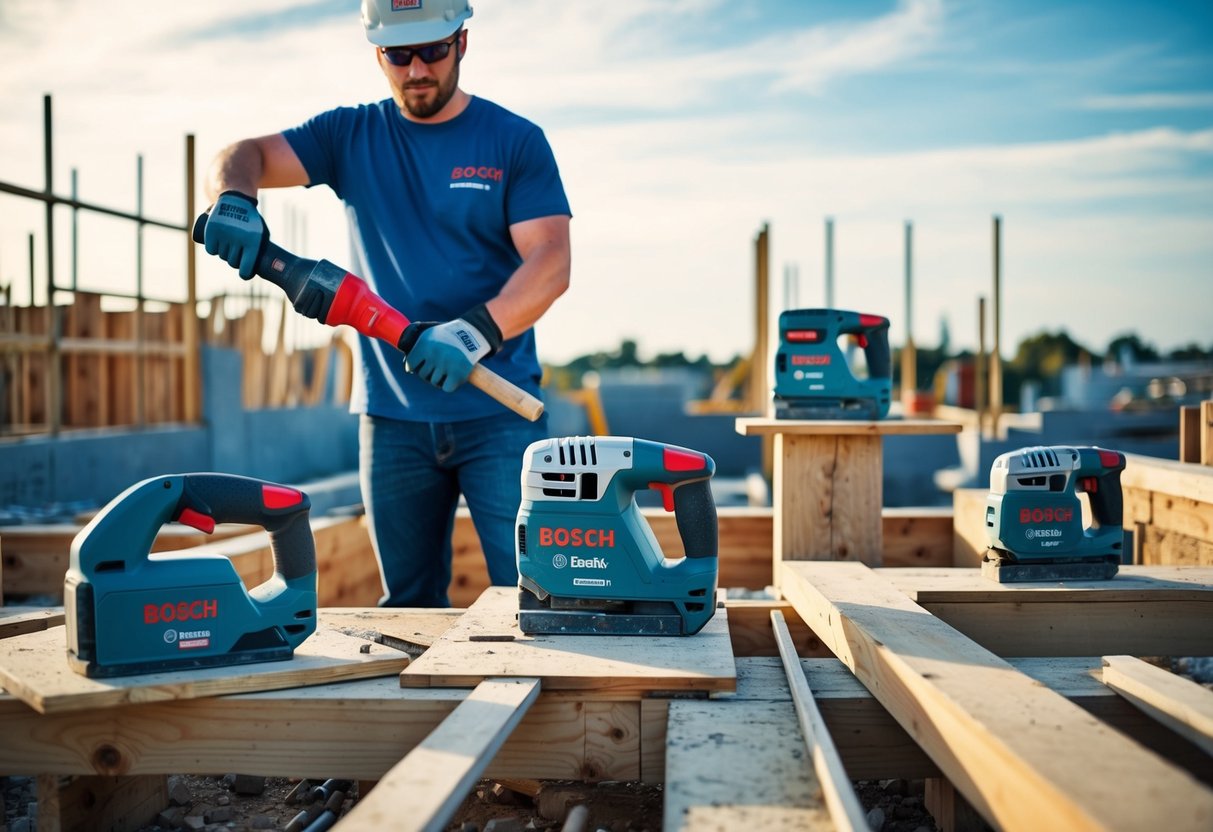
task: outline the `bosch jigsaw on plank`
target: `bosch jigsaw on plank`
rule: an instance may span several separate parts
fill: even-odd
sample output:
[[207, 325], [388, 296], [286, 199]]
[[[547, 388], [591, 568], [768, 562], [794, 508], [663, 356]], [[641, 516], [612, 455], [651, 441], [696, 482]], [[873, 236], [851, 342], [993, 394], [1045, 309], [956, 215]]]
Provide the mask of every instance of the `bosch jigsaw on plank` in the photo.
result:
[[[783, 419], [882, 419], [889, 413], [891, 392], [891, 362], [888, 338], [889, 320], [885, 317], [835, 309], [802, 309], [782, 311], [779, 320], [779, 343], [775, 363], [775, 417]], [[837, 340], [849, 334], [864, 351], [868, 370], [868, 378], [856, 378]]]
[[[1123, 551], [1123, 502], [1119, 476], [1125, 467], [1125, 457], [1120, 452], [1091, 446], [1038, 446], [1002, 454], [993, 461], [985, 521], [990, 545], [982, 564], [983, 575], [998, 582], [1110, 579], [1116, 575]], [[1079, 491], [1087, 493], [1093, 522], [1090, 528], [1084, 529]]]
[[[522, 475], [522, 500], [517, 520], [516, 553], [520, 580], [518, 626], [527, 634], [688, 635], [698, 632], [714, 614], [718, 572], [718, 521], [709, 482], [716, 463], [706, 454], [676, 446], [626, 437], [574, 437], [542, 440], [526, 449]], [[674, 512], [686, 557], [667, 559], [635, 502], [635, 492], [654, 488], [662, 495], [665, 510]]]
[[[153, 477], [132, 486], [112, 501], [74, 538], [65, 583], [65, 616], [69, 663], [75, 671], [94, 678], [290, 659], [296, 649], [316, 628], [317, 580], [314, 542], [308, 519], [310, 500], [296, 489], [240, 476], [208, 473]], [[247, 591], [229, 558], [219, 554], [149, 553], [162, 524], [174, 520], [210, 533], [218, 522], [258, 524], [269, 532], [276, 573], [264, 583]]]

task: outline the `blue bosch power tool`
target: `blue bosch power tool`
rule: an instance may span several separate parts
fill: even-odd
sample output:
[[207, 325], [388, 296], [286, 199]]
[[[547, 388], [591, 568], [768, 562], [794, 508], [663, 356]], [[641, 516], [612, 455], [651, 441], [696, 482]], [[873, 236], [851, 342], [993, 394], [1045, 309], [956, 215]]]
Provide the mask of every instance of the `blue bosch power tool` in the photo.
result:
[[[718, 521], [709, 481], [715, 470], [714, 460], [701, 452], [641, 439], [618, 437], [553, 438], [533, 443], [525, 452], [522, 476], [522, 500], [517, 518], [516, 555], [520, 578], [518, 626], [526, 634], [693, 635], [714, 616], [718, 573]], [[662, 494], [664, 509], [674, 512], [686, 557], [667, 559], [635, 501], [634, 493], [652, 488]]]
[[[1040, 446], [1024, 448], [998, 456], [992, 465], [985, 521], [991, 546], [982, 561], [983, 576], [1002, 583], [1029, 581], [1098, 580], [1115, 577], [1123, 553], [1123, 500], [1119, 477], [1127, 464], [1121, 452], [1090, 446]], [[1088, 494], [1093, 524], [1084, 530], [1079, 490]]]
[[[93, 678], [291, 659], [294, 649], [316, 630], [317, 577], [314, 541], [308, 519], [310, 500], [296, 489], [235, 475], [205, 473], [154, 477], [140, 482], [119, 495], [78, 534], [73, 543], [65, 583], [65, 618], [69, 664], [75, 671]], [[247, 591], [229, 558], [220, 554], [149, 553], [162, 524], [174, 520], [210, 533], [218, 522], [257, 524], [269, 531], [276, 574], [257, 587]]]
[[[779, 346], [776, 353], [774, 402], [776, 419], [837, 420], [882, 419], [889, 413], [891, 392], [891, 362], [888, 336], [889, 320], [885, 317], [835, 309], [802, 309], [782, 311], [779, 320]], [[838, 343], [839, 337], [849, 334], [864, 351], [868, 372], [868, 378], [857, 378]]]

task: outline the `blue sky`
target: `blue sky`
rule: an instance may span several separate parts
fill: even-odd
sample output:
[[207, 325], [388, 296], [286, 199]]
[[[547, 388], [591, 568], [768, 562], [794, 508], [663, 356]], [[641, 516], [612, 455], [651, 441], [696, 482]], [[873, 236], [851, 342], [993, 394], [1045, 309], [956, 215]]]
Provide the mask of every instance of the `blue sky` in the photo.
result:
[[[1027, 334], [1063, 328], [1095, 350], [1131, 330], [1163, 349], [1213, 342], [1213, 4], [1206, 2], [1055, 2], [622, 0], [613, 4], [483, 0], [474, 3], [462, 85], [540, 123], [555, 149], [574, 211], [574, 284], [538, 326], [541, 357], [558, 362], [634, 338], [645, 355], [679, 350], [720, 360], [751, 348], [753, 337], [752, 242], [764, 222], [771, 225], [772, 316], [790, 300], [803, 307], [823, 304], [824, 218], [835, 221], [836, 306], [889, 315], [897, 343], [911, 322], [918, 343], [932, 347], [946, 318], [955, 345], [976, 343], [978, 296], [991, 296], [991, 216], [1003, 217], [1003, 352]], [[6, 0], [0, 6], [0, 180], [41, 187], [41, 95], [55, 95], [57, 192], [67, 193], [70, 167], [78, 167], [83, 199], [133, 207], [134, 155], [144, 154], [147, 211], [179, 221], [183, 135], [197, 135], [199, 171], [221, 146], [241, 136], [278, 131], [330, 106], [382, 98], [387, 92], [358, 24], [356, 3], [217, 0], [203, 5]], [[329, 191], [270, 193], [264, 202], [271, 229], [285, 236], [292, 215], [305, 217], [307, 236], [284, 240], [310, 256], [347, 261], [342, 212]], [[130, 282], [133, 233], [95, 218], [82, 228], [82, 285]], [[41, 232], [39, 212], [0, 194], [0, 282], [14, 282], [23, 299], [26, 233]], [[148, 236], [149, 281], [171, 293], [182, 283], [181, 242], [166, 231]], [[904, 318], [902, 240], [907, 219], [915, 230], [913, 322]], [[243, 288], [221, 264], [202, 258], [201, 294]], [[797, 294], [784, 297], [784, 271], [799, 271]]]

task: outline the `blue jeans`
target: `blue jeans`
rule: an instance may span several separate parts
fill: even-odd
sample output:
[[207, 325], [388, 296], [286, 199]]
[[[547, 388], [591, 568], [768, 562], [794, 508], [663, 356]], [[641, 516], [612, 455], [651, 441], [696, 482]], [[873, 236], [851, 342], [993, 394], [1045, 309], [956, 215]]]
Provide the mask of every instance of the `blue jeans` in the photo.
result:
[[464, 495], [485, 555], [490, 579], [493, 585], [517, 585], [514, 545], [514, 527], [521, 498], [520, 478], [524, 451], [528, 445], [547, 436], [546, 416], [533, 424], [510, 412], [466, 421], [437, 423], [406, 421], [363, 415], [360, 422], [360, 481], [372, 543], [379, 565], [385, 592], [379, 603], [386, 607], [450, 607], [447, 590], [451, 580], [452, 536], [454, 517], [460, 494]]

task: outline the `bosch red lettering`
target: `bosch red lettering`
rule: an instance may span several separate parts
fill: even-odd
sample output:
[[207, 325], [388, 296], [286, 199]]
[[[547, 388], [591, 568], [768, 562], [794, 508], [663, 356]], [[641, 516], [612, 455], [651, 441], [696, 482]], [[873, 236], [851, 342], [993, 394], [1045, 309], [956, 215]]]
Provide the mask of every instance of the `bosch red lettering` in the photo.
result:
[[831, 359], [829, 355], [791, 355], [792, 365], [811, 365], [820, 366], [830, 364]]
[[1019, 518], [1020, 524], [1035, 524], [1061, 522], [1068, 522], [1072, 520], [1073, 514], [1072, 509], [1064, 508], [1050, 508], [1024, 508], [1020, 510]]
[[190, 602], [167, 603], [162, 605], [148, 604], [144, 606], [144, 624], [165, 623], [218, 617], [217, 599], [209, 599]]
[[539, 545], [544, 546], [600, 548], [614, 548], [614, 529], [591, 529], [585, 530], [578, 528], [569, 529], [541, 527], [539, 531]]

